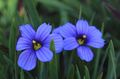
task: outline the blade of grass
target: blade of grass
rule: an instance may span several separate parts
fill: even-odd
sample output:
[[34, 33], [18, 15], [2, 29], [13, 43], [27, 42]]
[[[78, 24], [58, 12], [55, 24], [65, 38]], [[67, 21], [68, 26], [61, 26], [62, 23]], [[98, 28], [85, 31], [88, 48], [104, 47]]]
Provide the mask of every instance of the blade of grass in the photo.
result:
[[96, 79], [98, 72], [97, 73], [99, 64], [100, 56], [101, 49], [97, 49], [96, 57], [95, 62], [94, 69], [92, 77], [92, 79]]
[[94, 13], [91, 18], [90, 23], [91, 26], [95, 17], [95, 13]]
[[109, 47], [109, 52], [108, 56], [109, 56], [108, 64], [108, 68], [107, 72], [106, 79], [117, 79], [116, 72], [116, 64], [115, 55], [114, 46], [112, 40], [111, 40], [108, 47]]
[[62, 10], [60, 11], [61, 19], [61, 24], [63, 24], [67, 22], [68, 20], [68, 15], [66, 11]]
[[[16, 48], [15, 50], [16, 46], [16, 40], [17, 28], [16, 29], [17, 22], [15, 22], [15, 19], [14, 19], [10, 29], [10, 33], [9, 42], [9, 58], [13, 61], [15, 65], [14, 66], [14, 71], [15, 71], [13, 75], [16, 76], [13, 78], [17, 79], [18, 77], [17, 63], [16, 60], [17, 62], [16, 53]], [[12, 68], [12, 67], [11, 66], [11, 68]]]
[[48, 64], [46, 63], [41, 63], [40, 74], [40, 75], [39, 79], [47, 79], [47, 69], [48, 69], [46, 65]]
[[74, 69], [74, 65], [72, 64], [70, 65], [69, 66], [67, 75], [67, 79], [74, 79], [74, 72], [75, 74]]
[[76, 73], [77, 79], [81, 79], [80, 73], [77, 65], [76, 66]]
[[80, 5], [79, 11], [79, 15], [78, 19], [81, 19], [82, 11], [82, 6]]
[[66, 5], [63, 3], [57, 0], [54, 0], [50, 2], [49, 0], [40, 0], [38, 1], [44, 5], [51, 7], [53, 7], [54, 10], [56, 7], [56, 10], [60, 10], [71, 11], [73, 10], [70, 6]]
[[25, 79], [24, 76], [24, 72], [21, 68], [20, 75], [20, 79]]
[[58, 63], [58, 58], [56, 54], [55, 56], [55, 50], [54, 41], [52, 40], [50, 45], [50, 49], [53, 51], [54, 55], [53, 59], [52, 60], [49, 64], [49, 69], [50, 79], [58, 79], [58, 65], [57, 61]]
[[85, 68], [85, 77], [84, 75], [85, 79], [90, 79], [90, 76], [89, 71], [86, 65]]
[[34, 27], [37, 28], [38, 27], [40, 23], [40, 19], [36, 9], [35, 6], [35, 0], [28, 0], [30, 1], [26, 0], [23, 0], [24, 6], [25, 6], [25, 10], [26, 10], [29, 18]]
[[97, 79], [102, 79], [103, 73], [103, 72], [99, 75], [98, 75]]

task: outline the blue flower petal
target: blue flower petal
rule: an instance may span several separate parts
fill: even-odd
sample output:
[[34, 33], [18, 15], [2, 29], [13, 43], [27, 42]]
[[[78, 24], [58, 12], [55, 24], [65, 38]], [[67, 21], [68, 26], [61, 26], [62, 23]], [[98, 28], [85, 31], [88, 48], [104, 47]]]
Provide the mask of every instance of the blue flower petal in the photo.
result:
[[88, 35], [88, 40], [87, 45], [97, 48], [102, 48], [104, 45], [104, 40], [102, 38], [102, 33], [95, 27], [91, 26], [90, 28], [89, 26], [89, 31], [87, 37]]
[[35, 53], [33, 50], [27, 50], [23, 51], [20, 55], [18, 59], [18, 65], [23, 69], [27, 71], [29, 71], [35, 68], [36, 64], [36, 60], [37, 60]]
[[78, 55], [81, 59], [87, 61], [85, 62], [90, 62], [93, 58], [93, 53], [90, 48], [89, 48], [85, 46], [79, 46], [77, 49], [77, 53]]
[[76, 24], [77, 31], [78, 35], [83, 34], [87, 34], [89, 26], [87, 21], [83, 20], [78, 20]]
[[63, 49], [63, 38], [58, 34], [53, 34], [51, 35], [53, 40], [54, 40], [55, 48], [56, 53], [60, 53]]
[[46, 48], [47, 47], [43, 47], [41, 48], [37, 51], [36, 52], [37, 58], [42, 62], [48, 62], [52, 60], [53, 56], [52, 50], [51, 52], [50, 49]]
[[76, 39], [72, 37], [68, 38], [67, 37], [64, 41], [64, 50], [70, 50], [74, 49], [79, 46], [79, 45]]
[[76, 29], [74, 25], [70, 23], [65, 23], [67, 24], [63, 25], [60, 31], [60, 33], [64, 38], [71, 37], [76, 37], [77, 33], [76, 35]]
[[52, 36], [50, 34], [42, 43], [44, 47], [50, 48], [50, 44], [52, 40]]
[[35, 32], [31, 25], [27, 24], [25, 25], [23, 25], [19, 27], [21, 34], [22, 37], [27, 38], [31, 40], [33, 40], [35, 36]]
[[101, 37], [102, 37], [102, 32], [99, 31], [96, 27], [92, 26], [90, 26], [88, 31], [88, 35], [93, 38], [94, 37], [98, 38]]
[[56, 53], [60, 53], [63, 49], [63, 38], [58, 34], [52, 33], [54, 34], [49, 35], [43, 42], [43, 46], [49, 48], [50, 48], [50, 44], [53, 39], [54, 41], [55, 47], [55, 51]]
[[59, 34], [60, 34], [60, 31], [62, 27], [61, 26], [56, 28], [55, 28], [52, 33]]
[[23, 37], [20, 37], [18, 40], [16, 47], [16, 50], [19, 51], [26, 49], [31, 49], [32, 48], [32, 44], [31, 40], [28, 39]]
[[36, 33], [36, 39], [41, 42], [46, 39], [49, 35], [51, 31], [52, 27], [49, 25], [45, 23], [44, 23], [40, 25]]
[[97, 48], [102, 48], [104, 45], [104, 40], [101, 38], [92, 38], [88, 40], [90, 41], [86, 44], [89, 46], [91, 46]]

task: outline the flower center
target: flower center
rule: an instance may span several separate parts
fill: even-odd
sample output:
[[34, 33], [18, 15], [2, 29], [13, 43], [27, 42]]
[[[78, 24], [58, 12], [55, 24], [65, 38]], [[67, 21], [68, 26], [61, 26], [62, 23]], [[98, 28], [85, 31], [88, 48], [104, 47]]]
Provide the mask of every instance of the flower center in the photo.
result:
[[37, 49], [41, 48], [41, 44], [37, 42], [34, 40], [32, 41], [34, 50], [39, 50]]
[[85, 35], [81, 35], [83, 36], [78, 39], [78, 43], [81, 45], [85, 44], [87, 36]]

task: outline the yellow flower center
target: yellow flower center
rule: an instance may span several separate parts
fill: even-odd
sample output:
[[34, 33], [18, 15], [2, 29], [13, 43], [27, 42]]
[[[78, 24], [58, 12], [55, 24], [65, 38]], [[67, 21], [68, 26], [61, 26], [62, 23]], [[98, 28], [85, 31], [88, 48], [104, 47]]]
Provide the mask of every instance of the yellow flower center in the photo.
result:
[[34, 40], [32, 41], [34, 50], [39, 50], [37, 49], [41, 48], [41, 44], [37, 42]]
[[78, 39], [78, 43], [81, 45], [83, 45], [85, 42], [85, 40], [87, 36], [85, 35], [82, 36], [82, 37]]

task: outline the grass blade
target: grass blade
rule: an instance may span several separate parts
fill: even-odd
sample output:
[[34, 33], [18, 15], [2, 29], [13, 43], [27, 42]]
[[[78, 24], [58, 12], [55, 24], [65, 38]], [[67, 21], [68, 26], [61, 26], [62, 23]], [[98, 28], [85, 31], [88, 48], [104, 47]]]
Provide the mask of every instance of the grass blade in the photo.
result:
[[117, 79], [116, 72], [116, 66], [115, 55], [114, 46], [112, 40], [111, 40], [108, 47], [109, 47], [109, 52], [108, 57], [109, 55], [108, 65], [108, 69], [106, 79]]
[[57, 61], [58, 63], [58, 58], [56, 54], [55, 56], [55, 50], [54, 41], [52, 40], [50, 45], [50, 49], [53, 51], [54, 55], [53, 59], [52, 60], [49, 64], [49, 69], [50, 79], [58, 79], [58, 65]]
[[90, 79], [90, 76], [89, 71], [86, 65], [85, 68], [85, 77], [84, 75], [85, 79]]
[[80, 73], [77, 65], [76, 66], [76, 73], [77, 79], [81, 79]]
[[23, 0], [25, 8], [25, 9], [27, 12], [29, 18], [34, 27], [37, 28], [38, 27], [40, 23], [40, 19], [36, 9], [35, 6], [35, 0], [28, 0], [30, 1], [26, 0]]

